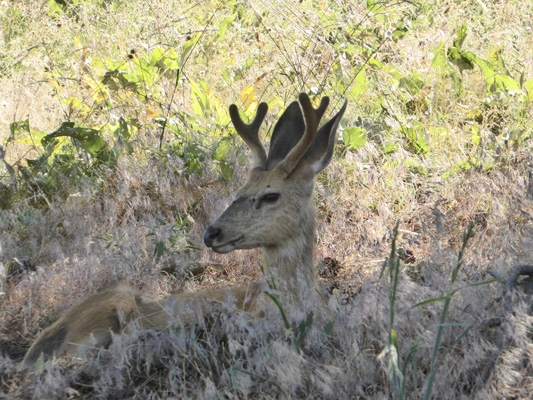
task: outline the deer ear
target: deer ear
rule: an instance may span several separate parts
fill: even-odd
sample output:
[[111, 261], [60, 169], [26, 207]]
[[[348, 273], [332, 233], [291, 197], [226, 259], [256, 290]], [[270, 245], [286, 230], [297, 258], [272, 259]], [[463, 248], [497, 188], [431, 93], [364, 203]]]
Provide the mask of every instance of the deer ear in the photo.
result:
[[277, 122], [273, 131], [270, 143], [270, 147], [267, 160], [266, 169], [270, 170], [280, 163], [295, 146], [300, 140], [305, 130], [305, 125], [301, 109], [297, 101], [293, 101], [287, 108]]
[[341, 119], [347, 107], [347, 102], [346, 100], [343, 106], [338, 113], [319, 129], [312, 143], [296, 167], [291, 175], [296, 174], [301, 174], [309, 178], [313, 178], [328, 165], [331, 160], [336, 140], [336, 132]]

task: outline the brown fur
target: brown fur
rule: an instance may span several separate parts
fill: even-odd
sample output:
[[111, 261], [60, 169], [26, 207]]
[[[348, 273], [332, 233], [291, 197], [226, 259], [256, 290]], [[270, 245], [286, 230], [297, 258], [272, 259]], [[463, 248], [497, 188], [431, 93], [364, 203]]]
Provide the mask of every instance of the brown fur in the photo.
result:
[[108, 346], [112, 339], [112, 333], [120, 333], [133, 319], [137, 320], [142, 328], [163, 329], [175, 320], [183, 324], [193, 324], [198, 321], [193, 302], [203, 307], [207, 302], [215, 306], [222, 304], [230, 291], [237, 309], [258, 314], [262, 313], [265, 300], [262, 295], [266, 289], [277, 296], [289, 315], [296, 317], [311, 310], [316, 312], [325, 306], [317, 286], [313, 263], [315, 219], [312, 196], [315, 177], [330, 161], [335, 141], [335, 131], [347, 105], [318, 131], [318, 124], [329, 103], [329, 98], [323, 98], [318, 109], [313, 109], [308, 95], [300, 94], [299, 102], [289, 106], [274, 129], [268, 159], [259, 139], [258, 130], [268, 108], [263, 102], [258, 109], [258, 114], [250, 126], [243, 123], [235, 106], [230, 107], [230, 115], [238, 132], [252, 149], [255, 165], [248, 181], [237, 194], [237, 200], [205, 231], [204, 240], [207, 246], [222, 254], [237, 249], [263, 248], [265, 261], [265, 277], [268, 284], [260, 283], [248, 286], [177, 294], [158, 302], [145, 302], [138, 293], [127, 287], [122, 286], [89, 296], [70, 308], [51, 326], [43, 331], [28, 351], [23, 362], [23, 367], [31, 367], [41, 357], [46, 359], [67, 354], [82, 357], [92, 350]]

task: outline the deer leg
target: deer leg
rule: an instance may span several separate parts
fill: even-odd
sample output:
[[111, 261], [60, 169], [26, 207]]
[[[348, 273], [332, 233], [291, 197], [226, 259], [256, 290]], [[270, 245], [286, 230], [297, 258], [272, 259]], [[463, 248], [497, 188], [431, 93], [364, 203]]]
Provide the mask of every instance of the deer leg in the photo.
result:
[[121, 331], [127, 322], [135, 316], [139, 299], [138, 294], [130, 288], [122, 286], [92, 295], [84, 299], [70, 308], [52, 325], [43, 331], [27, 352], [22, 364], [24, 368], [30, 367], [42, 356], [45, 360], [54, 357], [59, 357], [66, 354], [82, 357], [95, 348], [107, 347], [111, 343], [112, 337], [111, 332], [116, 333]]

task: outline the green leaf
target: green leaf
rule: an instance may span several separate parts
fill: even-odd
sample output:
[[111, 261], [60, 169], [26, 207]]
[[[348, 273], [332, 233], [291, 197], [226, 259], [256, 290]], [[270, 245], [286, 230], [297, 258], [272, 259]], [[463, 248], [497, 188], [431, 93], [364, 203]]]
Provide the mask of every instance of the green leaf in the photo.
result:
[[472, 128], [472, 139], [473, 143], [479, 146], [481, 143], [481, 139], [482, 139], [480, 130], [476, 122], [475, 124]]
[[11, 179], [12, 183], [15, 183], [16, 181], [16, 173], [13, 167], [4, 159], [4, 155], [2, 153], [2, 157], [0, 158], [4, 165]]
[[416, 122], [411, 125], [405, 125], [401, 127], [402, 132], [407, 142], [406, 150], [407, 150], [415, 154], [425, 153], [428, 149], [428, 145], [425, 137], [425, 128], [420, 122]]
[[29, 122], [29, 118], [25, 120], [12, 122], [9, 126], [10, 127], [10, 131], [14, 139], [16, 139], [16, 135], [17, 136], [21, 134], [28, 133], [30, 132]]
[[492, 93], [498, 90], [509, 91], [520, 91], [521, 89], [520, 84], [510, 76], [498, 75], [494, 75], [494, 83], [490, 86], [489, 91]]
[[234, 171], [234, 170], [233, 166], [227, 163], [223, 162], [220, 165], [220, 171], [222, 179], [226, 181], [230, 180], [232, 178]]
[[158, 241], [156, 244], [153, 255], [156, 257], [156, 263], [157, 263], [166, 250], [166, 246], [165, 246], [164, 242]]
[[423, 175], [427, 175], [427, 174], [424, 168], [421, 164], [419, 164], [412, 160], [408, 159], [406, 161], [406, 165], [408, 166], [410, 171], [413, 173]]
[[496, 56], [496, 63], [493, 63], [482, 58], [470, 52], [460, 52], [456, 49], [453, 49], [449, 55], [452, 62], [458, 66], [459, 70], [470, 69], [475, 63], [480, 68], [483, 78], [489, 87], [488, 89], [491, 94], [499, 90], [506, 91], [520, 91], [521, 87], [520, 82], [511, 77], [503, 61], [501, 55]]
[[228, 28], [231, 24], [233, 22], [233, 18], [229, 17], [228, 18], [224, 18], [219, 25], [218, 30], [218, 39], [221, 40], [223, 39], [226, 33]]
[[384, 154], [389, 154], [394, 152], [397, 150], [397, 146], [395, 142], [390, 142], [385, 146], [383, 150]]
[[100, 153], [106, 149], [107, 144], [98, 130], [92, 129], [91, 128], [75, 127], [73, 122], [63, 122], [61, 126], [55, 131], [49, 134], [43, 138], [42, 142], [45, 147], [49, 145], [52, 141], [52, 139], [60, 137], [70, 137], [74, 139], [84, 147], [93, 157], [97, 157]]
[[53, 139], [48, 142], [45, 148], [45, 153], [36, 159], [27, 159], [26, 161], [28, 166], [31, 170], [31, 173], [34, 174], [38, 172], [46, 172], [46, 166], [51, 155], [54, 151], [58, 141], [57, 139]]
[[467, 35], [466, 31], [467, 27], [463, 24], [458, 30], [457, 37], [454, 41], [452, 46], [448, 49], [448, 59], [452, 64], [456, 65], [461, 73], [465, 70], [470, 70], [474, 68], [474, 60], [477, 56], [470, 52], [463, 51], [462, 48], [463, 43]]
[[221, 72], [221, 74], [224, 80], [227, 85], [231, 85], [232, 81], [233, 83], [233, 78], [231, 73], [226, 69], [222, 69]]
[[524, 83], [523, 87], [526, 89], [528, 95], [527, 98], [529, 102], [532, 102], [533, 100], [533, 78]]
[[418, 74], [410, 74], [409, 76], [400, 78], [398, 87], [406, 89], [413, 95], [418, 93], [425, 85], [422, 75]]
[[326, 323], [323, 328], [324, 332], [327, 336], [331, 336], [335, 323], [335, 321], [331, 321], [327, 323]]
[[366, 145], [367, 138], [367, 134], [365, 129], [358, 127], [348, 127], [342, 132], [343, 137], [343, 141], [345, 145], [349, 150], [353, 150], [361, 148]]
[[463, 52], [459, 49], [455, 47], [450, 47], [448, 50], [448, 58], [451, 63], [457, 66], [460, 72], [467, 70], [471, 70], [475, 67], [470, 57], [464, 55], [469, 52]]
[[383, 6], [381, 1], [379, 0], [367, 0], [367, 3], [366, 7], [369, 12], [376, 13], [383, 9]]
[[229, 142], [228, 140], [223, 140], [217, 143], [216, 146], [213, 152], [212, 157], [213, 160], [224, 161], [227, 159], [229, 153], [232, 149], [232, 147]]
[[521, 89], [522, 88], [524, 87], [525, 76], [525, 72], [524, 69], [520, 75], [519, 81]]
[[158, 64], [163, 58], [165, 55], [165, 49], [161, 47], [156, 47], [153, 51], [151, 57], [149, 57], [150, 64], [154, 66]]
[[119, 146], [123, 146], [126, 152], [126, 154], [130, 155], [134, 152], [131, 144], [129, 141], [130, 137], [131, 137], [127, 123], [123, 117], [120, 117], [119, 122], [119, 127], [115, 130], [114, 134], [116, 139], [119, 144]]
[[341, 63], [337, 61], [333, 64], [334, 82], [333, 86], [336, 92], [341, 93], [345, 93], [347, 88], [347, 84], [349, 84], [349, 83], [344, 73]]
[[184, 69], [183, 68], [187, 61], [189, 57], [197, 42], [201, 36], [201, 32], [199, 32], [195, 34], [184, 44], [179, 63], [181, 69]]
[[496, 66], [488, 61], [481, 58], [470, 52], [465, 52], [465, 57], [467, 57], [473, 62], [477, 64], [481, 70], [482, 75], [485, 81], [490, 85], [494, 81], [494, 77], [496, 73]]
[[467, 28], [465, 24], [462, 24], [462, 25], [457, 32], [457, 38], [454, 40], [453, 45], [455, 47], [460, 50], [465, 39], [467, 35]]
[[409, 30], [407, 26], [402, 22], [399, 22], [396, 27], [392, 33], [392, 37], [394, 41], [397, 41], [406, 35]]
[[445, 50], [445, 46], [444, 42], [441, 41], [439, 45], [435, 50], [434, 52], [434, 56], [431, 65], [432, 67], [438, 74], [442, 75], [446, 70], [447, 66], [447, 60]]
[[64, 0], [62, 3], [61, 1], [49, 0], [48, 3], [49, 6], [52, 11], [48, 13], [53, 17], [56, 18], [65, 14], [64, 10], [63, 9], [60, 5], [60, 4], [64, 4]]
[[500, 74], [511, 77], [511, 74], [506, 65], [502, 55], [502, 48], [503, 47], [499, 46], [491, 52], [490, 56], [490, 60], [492, 64], [496, 65], [498, 70]]
[[206, 154], [204, 150], [199, 146], [192, 143], [185, 146], [183, 153], [183, 157], [189, 171], [201, 171], [204, 166], [204, 162]]
[[[200, 116], [205, 116], [206, 112], [210, 111], [211, 108], [210, 101], [204, 90], [197, 83], [190, 81], [191, 88], [191, 92], [193, 99], [193, 109], [194, 113]], [[202, 85], [202, 80], [198, 82]]]
[[356, 76], [354, 82], [354, 86], [352, 90], [351, 91], [352, 96], [356, 99], [360, 97], [361, 95], [367, 91], [367, 82], [366, 75], [364, 67]]
[[415, 308], [420, 307], [425, 305], [443, 301], [449, 298], [449, 296], [440, 296], [442, 297], [438, 297], [425, 300], [409, 307], [405, 309], [398, 313], [397, 314], [398, 317], [403, 315]]
[[267, 291], [263, 292], [275, 303], [279, 310], [284, 323], [286, 329], [290, 331], [290, 324], [287, 318], [282, 305], [279, 300], [277, 296]]
[[381, 69], [383, 67], [381, 63], [376, 59], [375, 58], [371, 58], [368, 60], [368, 64], [374, 67], [374, 68]]
[[384, 70], [396, 79], [398, 80], [402, 78], [404, 75], [404, 73], [397, 67], [393, 65], [391, 65], [385, 64], [383, 67]]

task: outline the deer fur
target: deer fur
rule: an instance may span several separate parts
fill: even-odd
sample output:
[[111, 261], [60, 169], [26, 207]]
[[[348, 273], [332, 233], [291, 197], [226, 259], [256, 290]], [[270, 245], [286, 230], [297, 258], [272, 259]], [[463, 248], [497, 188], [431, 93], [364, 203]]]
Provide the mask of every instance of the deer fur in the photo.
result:
[[207, 303], [220, 304], [230, 295], [237, 309], [261, 315], [265, 306], [272, 303], [264, 294], [266, 290], [274, 294], [290, 316], [297, 318], [312, 310], [316, 313], [324, 305], [314, 270], [315, 216], [313, 193], [316, 175], [330, 163], [336, 138], [336, 130], [346, 107], [346, 103], [334, 117], [318, 129], [320, 121], [329, 103], [329, 97], [323, 97], [318, 108], [314, 109], [308, 96], [300, 93], [299, 102], [291, 103], [280, 118], [273, 131], [268, 156], [259, 138], [259, 130], [268, 109], [265, 103], [259, 104], [256, 116], [250, 125], [243, 122], [235, 105], [230, 106], [229, 112], [237, 132], [251, 149], [255, 165], [247, 182], [238, 192], [236, 199], [204, 233], [204, 243], [215, 252], [225, 253], [238, 249], [263, 248], [265, 282], [231, 288], [175, 294], [161, 301], [145, 302], [138, 292], [124, 285], [89, 296], [70, 308], [52, 325], [43, 331], [27, 352], [22, 365], [26, 368], [33, 366], [38, 360], [67, 355], [83, 357], [92, 350], [108, 346], [111, 342], [113, 333], [121, 332], [134, 319], [143, 329], [163, 329], [176, 319], [183, 324], [194, 324], [198, 318], [195, 305], [202, 307]]

